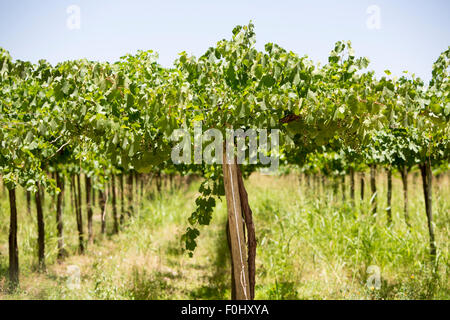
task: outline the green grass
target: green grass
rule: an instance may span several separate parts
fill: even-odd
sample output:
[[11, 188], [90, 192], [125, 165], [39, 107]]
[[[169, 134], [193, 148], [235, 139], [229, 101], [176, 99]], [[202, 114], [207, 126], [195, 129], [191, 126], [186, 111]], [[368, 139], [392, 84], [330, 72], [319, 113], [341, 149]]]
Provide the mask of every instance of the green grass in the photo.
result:
[[[343, 203], [341, 194], [334, 195], [331, 186], [318, 190], [299, 184], [297, 176], [292, 175], [281, 177], [253, 174], [246, 183], [254, 216], [258, 243], [256, 263], [256, 299], [450, 299], [448, 268], [449, 264], [450, 190], [448, 177], [444, 177], [434, 189], [434, 213], [438, 251], [438, 265], [430, 264], [428, 234], [420, 179], [410, 183], [409, 201], [411, 229], [404, 223], [402, 195], [400, 178], [394, 178], [393, 207], [393, 225], [387, 227], [385, 176], [378, 176], [378, 213], [375, 217], [370, 214], [368, 187], [366, 182], [366, 200], [361, 203], [358, 198], [354, 206], [348, 201]], [[0, 299], [230, 299], [230, 273], [229, 256], [225, 232], [226, 214], [225, 199], [219, 200], [211, 225], [202, 228], [194, 258], [190, 258], [183, 252], [180, 237], [187, 226], [187, 219], [194, 207], [197, 182], [187, 190], [164, 191], [159, 195], [146, 199], [134, 217], [128, 221], [119, 235], [100, 236], [100, 208], [94, 208], [96, 239], [85, 255], [78, 255], [75, 216], [70, 207], [70, 199], [66, 197], [66, 209], [64, 213], [65, 239], [70, 256], [62, 263], [56, 263], [56, 232], [55, 213], [51, 208], [50, 196], [46, 196], [46, 258], [48, 269], [46, 274], [37, 274], [37, 231], [34, 207], [31, 216], [27, 216], [23, 191], [19, 191], [19, 213], [20, 287], [14, 292], [7, 292], [9, 207], [6, 193], [0, 194]], [[81, 285], [79, 289], [69, 289], [67, 285], [68, 275], [66, 268], [71, 265], [78, 265], [81, 271]], [[367, 268], [371, 265], [379, 266], [381, 274], [381, 289], [375, 289], [365, 285], [368, 277]], [[108, 215], [108, 230], [112, 230], [112, 221]], [[359, 184], [355, 194], [359, 197]]]

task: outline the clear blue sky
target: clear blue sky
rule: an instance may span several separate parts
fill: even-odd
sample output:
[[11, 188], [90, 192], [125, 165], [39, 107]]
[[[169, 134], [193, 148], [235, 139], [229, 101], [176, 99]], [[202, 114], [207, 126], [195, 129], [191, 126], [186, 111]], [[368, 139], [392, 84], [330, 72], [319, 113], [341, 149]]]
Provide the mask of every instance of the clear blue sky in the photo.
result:
[[[53, 63], [70, 59], [85, 58], [92, 60], [113, 61], [125, 53], [133, 53], [139, 49], [151, 49], [159, 52], [161, 65], [170, 66], [179, 52], [186, 51], [197, 56], [223, 38], [229, 38], [233, 27], [238, 24], [247, 24], [251, 19], [255, 24], [258, 48], [262, 48], [265, 43], [274, 42], [301, 55], [307, 54], [316, 61], [326, 62], [327, 56], [336, 40], [352, 40], [357, 55], [366, 56], [372, 61], [370, 67], [380, 76], [385, 69], [389, 69], [397, 76], [404, 70], [412, 71], [427, 81], [430, 77], [431, 66], [441, 52], [450, 45], [450, 0], [413, 1], [347, 0], [248, 1], [244, 0], [208, 1], [186, 0], [182, 1], [120, 0], [0, 0], [0, 46], [6, 49], [17, 59], [36, 61], [40, 59], [46, 59]], [[70, 30], [66, 24], [69, 15], [66, 11], [70, 5], [77, 5], [81, 10], [79, 30]], [[368, 29], [366, 22], [370, 15], [366, 12], [369, 5], [377, 5], [380, 10], [380, 29]]]

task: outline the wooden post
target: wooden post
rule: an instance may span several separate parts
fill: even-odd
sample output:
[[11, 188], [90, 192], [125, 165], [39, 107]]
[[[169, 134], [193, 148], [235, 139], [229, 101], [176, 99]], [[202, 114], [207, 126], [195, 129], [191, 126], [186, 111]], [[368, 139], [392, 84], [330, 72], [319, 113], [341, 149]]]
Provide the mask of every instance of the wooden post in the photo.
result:
[[375, 174], [376, 176], [376, 166], [373, 164], [371, 164], [370, 167], [370, 183], [372, 195], [371, 196], [371, 210], [374, 215], [377, 213], [377, 196], [376, 179]]
[[56, 170], [56, 180], [57, 186], [60, 190], [57, 196], [56, 217], [57, 233], [58, 241], [57, 243], [58, 251], [57, 257], [60, 262], [65, 256], [66, 254], [64, 247], [63, 228], [62, 210], [64, 209], [62, 207], [64, 195], [64, 177]]
[[363, 172], [361, 172], [360, 179], [360, 199], [362, 203], [364, 201], [364, 197], [365, 181], [365, 173]]
[[41, 191], [40, 193], [41, 185], [39, 182], [36, 182], [37, 192], [35, 193], [35, 197], [37, 213], [38, 238], [38, 268], [39, 272], [45, 272], [46, 268], [45, 263], [45, 225], [43, 212], [43, 208], [41, 200]]
[[105, 186], [104, 190], [99, 190], [99, 202], [101, 210], [101, 233], [102, 235], [106, 234], [106, 210], [108, 198], [108, 187], [106, 183]]
[[406, 166], [402, 166], [398, 168], [401, 175], [403, 187], [403, 193], [404, 211], [405, 221], [408, 227], [410, 227], [408, 209], [408, 169]]
[[249, 204], [247, 191], [246, 191], [242, 174], [239, 165], [236, 166], [237, 170], [239, 191], [240, 198], [243, 215], [247, 232], [248, 260], [247, 258], [248, 265], [248, 269], [250, 290], [250, 299], [254, 301], [255, 291], [256, 257], [256, 250], [257, 244], [255, 232], [255, 227], [253, 221], [253, 214]]
[[10, 219], [9, 242], [9, 269], [10, 285], [10, 289], [14, 290], [18, 286], [19, 282], [19, 255], [18, 251], [17, 230], [17, 217], [16, 194], [16, 189], [10, 189], [9, 192], [10, 214]]
[[250, 291], [246, 250], [246, 245], [244, 235], [244, 229], [239, 192], [237, 168], [235, 161], [227, 161], [226, 149], [224, 147], [223, 158], [223, 171], [225, 192], [227, 203], [227, 207], [231, 249], [231, 257], [232, 261], [234, 285], [236, 294], [236, 300], [247, 300], [251, 299], [250, 295]]
[[392, 170], [391, 166], [389, 166], [387, 172], [387, 216], [389, 226], [391, 223], [392, 225]]
[[93, 224], [93, 211], [91, 201], [92, 186], [91, 185], [91, 178], [87, 175], [85, 175], [85, 180], [86, 196], [87, 218], [88, 216], [88, 242], [91, 246], [92, 245], [94, 241]]
[[429, 233], [430, 241], [430, 255], [433, 262], [436, 258], [436, 246], [434, 230], [433, 224], [432, 209], [432, 178], [431, 165], [428, 159], [426, 162], [419, 165], [421, 171], [422, 177], [425, 206], [428, 224]]

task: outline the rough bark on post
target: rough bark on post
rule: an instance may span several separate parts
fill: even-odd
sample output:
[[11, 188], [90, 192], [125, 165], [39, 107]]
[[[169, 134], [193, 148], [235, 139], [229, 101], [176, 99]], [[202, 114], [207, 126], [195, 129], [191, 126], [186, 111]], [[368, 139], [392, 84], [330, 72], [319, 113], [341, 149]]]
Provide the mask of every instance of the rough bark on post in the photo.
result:
[[371, 196], [371, 202], [372, 214], [376, 214], [377, 210], [377, 196], [376, 179], [375, 174], [376, 176], [376, 166], [372, 164], [371, 166], [370, 164], [370, 183], [372, 195]]
[[86, 175], [85, 178], [86, 198], [87, 213], [88, 221], [88, 242], [89, 244], [93, 244], [94, 240], [93, 227], [93, 212], [91, 202], [91, 178]]
[[237, 169], [238, 182], [239, 190], [239, 194], [241, 202], [241, 206], [245, 222], [247, 232], [248, 242], [248, 268], [250, 291], [250, 297], [252, 301], [254, 298], [255, 292], [255, 280], [256, 268], [255, 264], [256, 256], [256, 247], [257, 245], [254, 225], [252, 211], [249, 205], [247, 192], [245, 188], [244, 182], [241, 171], [239, 165], [236, 165]]
[[237, 300], [248, 300], [251, 298], [250, 291], [247, 261], [246, 256], [244, 233], [244, 226], [242, 216], [238, 182], [237, 167], [234, 161], [227, 162], [226, 152], [224, 149], [223, 158], [223, 171], [225, 192], [227, 203], [228, 218], [230, 234], [231, 251], [231, 255], [234, 278], [234, 282]]
[[401, 175], [403, 187], [403, 195], [404, 207], [404, 211], [405, 221], [408, 227], [410, 226], [409, 222], [408, 203], [408, 170], [406, 166], [403, 166], [399, 168], [399, 170]]
[[77, 197], [79, 212], [81, 218], [82, 216], [82, 199], [81, 182], [81, 173], [77, 174]]
[[392, 169], [390, 166], [387, 171], [387, 212], [388, 224], [391, 224], [392, 222], [392, 207], [391, 209], [392, 201]]
[[62, 209], [62, 205], [64, 194], [64, 181], [59, 172], [56, 172], [56, 182], [57, 186], [60, 190], [60, 191], [57, 196], [56, 213], [57, 235], [58, 240], [57, 241], [57, 245], [58, 249], [57, 258], [58, 260], [62, 260], [65, 256], [64, 242], [63, 235], [63, 230]]
[[106, 186], [105, 191], [99, 190], [99, 202], [101, 210], [101, 234], [105, 234], [106, 232], [106, 213], [107, 193], [107, 188]]
[[[231, 259], [231, 300], [236, 300], [236, 288], [235, 283], [234, 270], [233, 259]], [[227, 219], [226, 227], [227, 239], [228, 247], [231, 253], [231, 238], [230, 231], [229, 222]]]
[[44, 207], [45, 205], [45, 188], [41, 185], [39, 189], [41, 198], [41, 206]]
[[363, 201], [364, 201], [365, 178], [365, 173], [363, 172], [361, 172], [360, 179], [360, 200]]
[[18, 286], [19, 282], [19, 257], [18, 253], [17, 230], [17, 217], [16, 194], [15, 189], [10, 189], [9, 192], [10, 216], [9, 241], [9, 271], [10, 289], [13, 290]]
[[423, 187], [425, 202], [426, 213], [427, 217], [430, 241], [430, 254], [433, 261], [436, 256], [436, 247], [434, 231], [432, 213], [432, 179], [431, 166], [428, 160], [426, 163], [420, 165], [420, 168], [422, 177]]
[[36, 181], [37, 192], [35, 193], [35, 197], [37, 213], [38, 238], [38, 270], [41, 272], [45, 271], [46, 267], [45, 264], [45, 225], [41, 200], [40, 184]]

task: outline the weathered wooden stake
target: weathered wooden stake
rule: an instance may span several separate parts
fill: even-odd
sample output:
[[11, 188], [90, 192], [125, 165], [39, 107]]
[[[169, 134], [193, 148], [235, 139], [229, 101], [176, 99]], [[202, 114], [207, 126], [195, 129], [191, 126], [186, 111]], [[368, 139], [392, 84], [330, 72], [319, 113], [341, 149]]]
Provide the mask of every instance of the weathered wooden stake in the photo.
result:
[[246, 249], [246, 245], [244, 235], [244, 225], [242, 215], [240, 198], [239, 193], [237, 167], [236, 163], [232, 159], [231, 164], [227, 159], [226, 150], [223, 151], [223, 171], [225, 192], [227, 203], [228, 218], [230, 237], [232, 266], [233, 268], [233, 274], [236, 297], [237, 300], [247, 300], [251, 299], [249, 281]]

